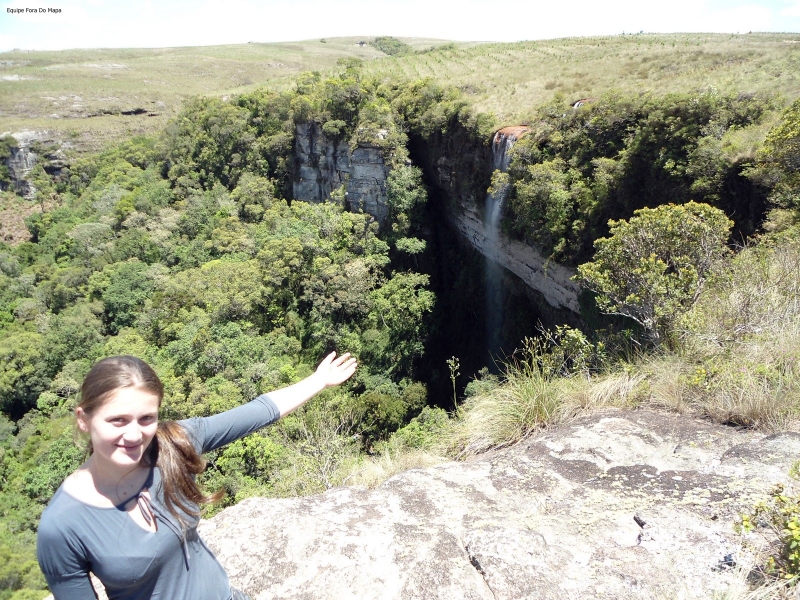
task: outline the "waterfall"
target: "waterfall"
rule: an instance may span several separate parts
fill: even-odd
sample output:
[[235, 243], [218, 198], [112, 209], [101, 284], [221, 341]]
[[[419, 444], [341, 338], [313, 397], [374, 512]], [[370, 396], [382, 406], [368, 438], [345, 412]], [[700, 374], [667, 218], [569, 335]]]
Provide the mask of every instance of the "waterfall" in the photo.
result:
[[[489, 355], [489, 364], [501, 357], [501, 345], [503, 321], [502, 267], [487, 255], [485, 259], [486, 327], [487, 348]], [[507, 194], [507, 188], [501, 188], [492, 193], [487, 194], [484, 211], [484, 226], [486, 247], [498, 248], [500, 243], [500, 225], [504, 200]], [[493, 171], [505, 172], [509, 165], [511, 157], [509, 152], [516, 141], [529, 131], [526, 127], [507, 127], [495, 132], [492, 149]]]

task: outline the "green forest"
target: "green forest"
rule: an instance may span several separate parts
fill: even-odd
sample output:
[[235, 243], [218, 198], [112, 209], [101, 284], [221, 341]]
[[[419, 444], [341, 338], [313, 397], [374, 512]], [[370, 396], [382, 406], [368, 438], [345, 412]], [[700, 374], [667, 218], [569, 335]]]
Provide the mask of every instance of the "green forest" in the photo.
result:
[[[345, 58], [330, 72], [304, 72], [283, 92], [261, 87], [228, 97], [194, 96], [160, 132], [131, 137], [76, 157], [55, 176], [39, 165], [30, 172], [36, 196], [26, 201], [4, 191], [4, 202], [29, 203], [28, 241], [0, 244], [0, 600], [41, 599], [48, 593], [34, 556], [37, 519], [57, 487], [86, 456], [71, 418], [82, 378], [96, 359], [130, 353], [151, 363], [166, 386], [161, 418], [180, 419], [223, 411], [307, 376], [330, 350], [355, 354], [360, 366], [354, 379], [276, 425], [210, 454], [202, 485], [227, 494], [207, 515], [247, 497], [310, 494], [348, 483], [369, 483], [366, 466], [423, 455], [457, 457], [509, 444], [565, 414], [609, 402], [652, 402], [673, 410], [686, 410], [665, 391], [668, 372], [700, 413], [720, 421], [767, 429], [792, 426], [800, 414], [797, 288], [800, 277], [800, 100], [764, 91], [702, 89], [669, 93], [608, 91], [579, 107], [557, 89], [546, 102], [527, 108], [529, 133], [515, 145], [507, 173], [491, 172], [491, 142], [502, 121], [473, 107], [463, 86], [374, 74], [357, 58]], [[583, 312], [564, 321], [544, 304], [517, 293], [515, 303], [531, 302], [538, 322], [508, 335], [508, 355], [489, 365], [464, 322], [483, 319], [482, 258], [462, 247], [439, 217], [455, 207], [454, 194], [482, 199], [490, 188], [507, 190], [503, 232], [542, 250], [552, 260], [576, 269]], [[320, 204], [293, 199], [296, 125], [314, 123], [336, 144], [379, 149], [387, 169], [387, 221], [349, 208], [343, 185]], [[516, 394], [535, 408], [509, 426], [506, 413], [480, 414], [505, 394]], [[738, 406], [728, 400], [732, 385], [778, 399], [766, 406]], [[377, 37], [373, 47], [395, 58], [415, 53], [399, 39]], [[621, 388], [614, 400], [600, 400], [593, 385], [614, 380]], [[445, 158], [452, 174], [448, 188], [434, 173]], [[16, 142], [9, 136], [0, 141], [0, 157], [7, 158]], [[543, 383], [531, 401], [531, 381]], [[701, 257], [696, 240], [709, 244]]]

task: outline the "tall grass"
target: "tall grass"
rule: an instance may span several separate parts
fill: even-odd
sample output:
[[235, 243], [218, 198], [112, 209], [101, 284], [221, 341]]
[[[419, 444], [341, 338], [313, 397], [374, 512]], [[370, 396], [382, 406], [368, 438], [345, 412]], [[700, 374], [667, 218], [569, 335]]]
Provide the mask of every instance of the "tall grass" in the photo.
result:
[[[534, 108], [550, 100], [555, 92], [565, 94], [568, 100], [600, 95], [613, 89], [628, 93], [651, 91], [657, 94], [694, 91], [713, 86], [721, 91], [746, 92], [764, 91], [782, 93], [788, 100], [800, 96], [800, 81], [795, 77], [792, 65], [800, 54], [794, 42], [800, 39], [796, 34], [727, 35], [723, 34], [661, 34], [560, 39], [502, 44], [459, 45], [455, 51], [449, 48], [426, 55], [429, 65], [436, 65], [435, 69], [418, 68], [418, 56], [404, 56], [393, 63], [405, 72], [435, 76], [441, 82], [477, 91], [470, 95], [470, 101], [477, 110], [493, 112], [508, 123], [535, 119]], [[366, 66], [369, 72], [382, 77], [385, 73], [386, 61], [372, 61]]]
[[782, 233], [765, 237], [759, 245], [745, 249], [719, 268], [709, 287], [684, 320], [683, 350], [686, 361], [694, 363], [694, 371], [687, 380], [689, 402], [700, 411], [716, 420], [769, 430], [793, 429], [800, 418], [800, 228], [793, 227]]
[[460, 456], [468, 456], [511, 445], [525, 438], [532, 432], [546, 425], [560, 422], [571, 413], [570, 393], [574, 387], [572, 380], [564, 377], [551, 379], [542, 374], [535, 366], [528, 363], [508, 364], [504, 381], [502, 385], [486, 393], [467, 400], [460, 410], [460, 419], [453, 432], [452, 444]]

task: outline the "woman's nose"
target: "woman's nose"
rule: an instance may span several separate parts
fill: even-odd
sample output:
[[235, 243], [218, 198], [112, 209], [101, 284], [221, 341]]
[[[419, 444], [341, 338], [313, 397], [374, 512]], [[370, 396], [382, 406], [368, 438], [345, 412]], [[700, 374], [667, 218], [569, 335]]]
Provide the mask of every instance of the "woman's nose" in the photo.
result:
[[140, 428], [138, 424], [133, 423], [128, 426], [123, 433], [123, 440], [136, 443], [142, 440], [143, 436]]

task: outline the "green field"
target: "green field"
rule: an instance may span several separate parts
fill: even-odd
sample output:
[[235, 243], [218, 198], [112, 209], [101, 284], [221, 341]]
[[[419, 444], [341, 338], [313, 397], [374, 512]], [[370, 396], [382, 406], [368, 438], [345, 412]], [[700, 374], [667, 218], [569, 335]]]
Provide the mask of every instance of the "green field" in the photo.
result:
[[714, 89], [746, 93], [763, 91], [778, 92], [790, 101], [800, 95], [800, 34], [685, 34], [649, 35], [645, 34], [508, 43], [447, 43], [443, 40], [405, 39], [416, 53], [391, 58], [367, 44], [371, 38], [335, 38], [286, 43], [181, 48], [39, 52], [12, 51], [0, 54], [0, 131], [49, 130], [79, 150], [95, 150], [115, 140], [162, 129], [187, 98], [197, 95], [229, 96], [263, 86], [277, 90], [289, 89], [298, 73], [312, 70], [331, 71], [339, 58], [356, 57], [365, 61], [365, 72], [380, 79], [398, 77], [413, 79], [428, 77], [459, 87], [477, 110], [495, 112], [506, 124], [532, 120], [536, 108], [560, 92], [569, 100], [600, 96], [610, 91], [662, 93]]
[[500, 44], [463, 45], [436, 52], [386, 59], [368, 64], [368, 71], [380, 76], [394, 75], [412, 78], [428, 77], [457, 86], [467, 93], [478, 110], [491, 111], [510, 123], [530, 119], [533, 109], [561, 91], [569, 101], [599, 96], [611, 90], [631, 93], [652, 91], [657, 94], [701, 90], [713, 86], [721, 91], [752, 92], [779, 92], [791, 100], [800, 95], [800, 34], [672, 34], [668, 35], [632, 35], [579, 38]]

